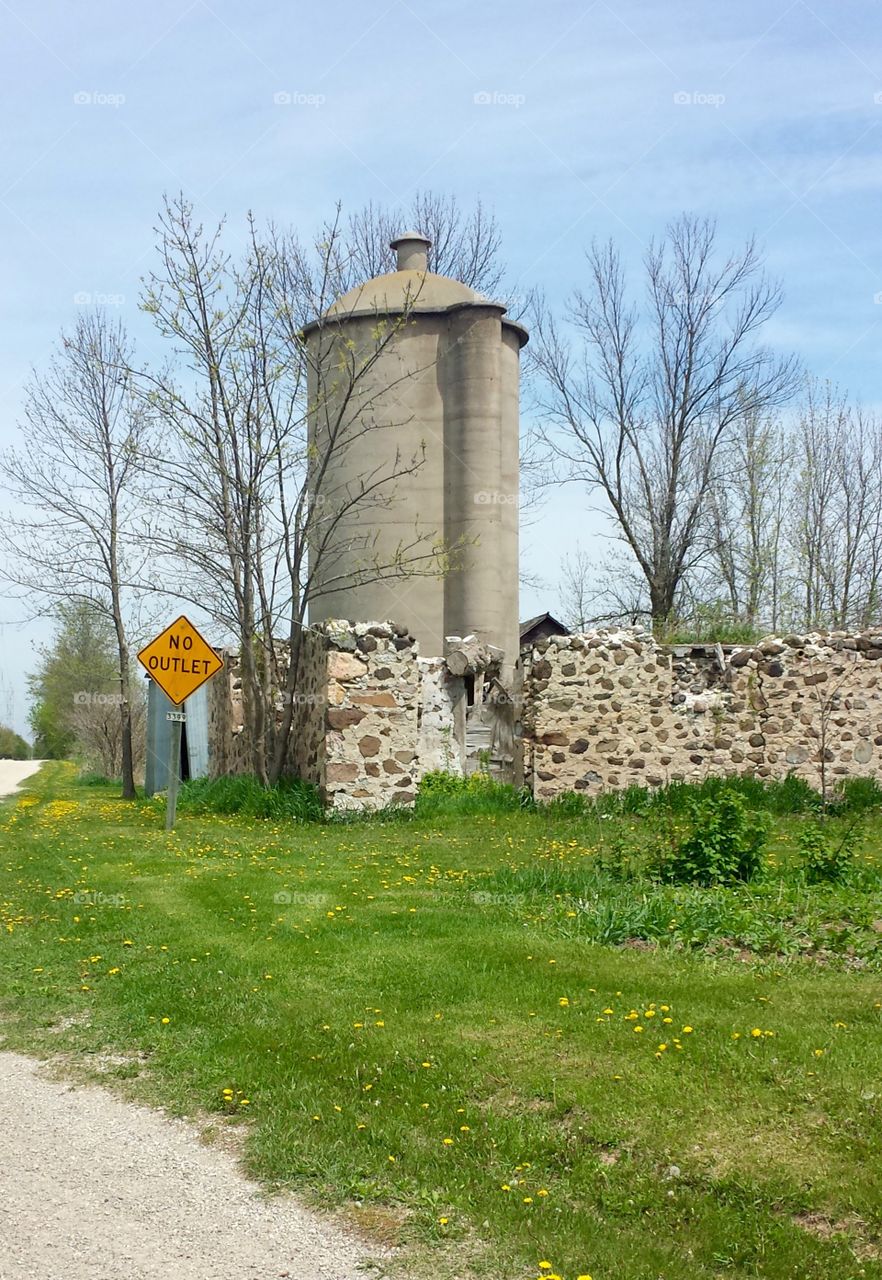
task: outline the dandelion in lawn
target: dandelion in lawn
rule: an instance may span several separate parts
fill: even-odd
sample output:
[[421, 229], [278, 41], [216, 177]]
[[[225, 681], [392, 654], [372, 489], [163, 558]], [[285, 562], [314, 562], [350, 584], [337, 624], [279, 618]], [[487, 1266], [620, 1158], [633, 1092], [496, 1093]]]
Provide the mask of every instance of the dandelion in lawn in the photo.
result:
[[689, 1034], [693, 1033], [693, 1027], [689, 1025], [685, 1025], [682, 1030], [683, 1034]]
[[570, 1003], [568, 997], [561, 997], [558, 1002], [561, 1007], [568, 1007]]
[[756, 1027], [751, 1030], [751, 1037], [756, 1038], [760, 1038], [762, 1035], [762, 1029]]
[[443, 1138], [443, 1145], [448, 1146], [454, 1144], [454, 1139], [449, 1137]]
[[448, 1224], [449, 1220], [447, 1217], [443, 1216], [438, 1219], [440, 1225], [445, 1226]]
[[161, 1020], [162, 1025], [168, 1025], [170, 1022], [170, 1018], [168, 1017], [163, 1017]]

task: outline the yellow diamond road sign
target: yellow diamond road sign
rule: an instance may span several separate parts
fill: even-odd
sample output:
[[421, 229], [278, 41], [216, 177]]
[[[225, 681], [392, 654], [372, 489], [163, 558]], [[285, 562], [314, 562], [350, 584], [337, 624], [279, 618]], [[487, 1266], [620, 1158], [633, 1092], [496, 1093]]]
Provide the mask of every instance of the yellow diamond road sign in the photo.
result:
[[222, 669], [223, 661], [185, 616], [181, 616], [138, 653], [138, 659], [174, 705], [180, 705], [204, 683]]

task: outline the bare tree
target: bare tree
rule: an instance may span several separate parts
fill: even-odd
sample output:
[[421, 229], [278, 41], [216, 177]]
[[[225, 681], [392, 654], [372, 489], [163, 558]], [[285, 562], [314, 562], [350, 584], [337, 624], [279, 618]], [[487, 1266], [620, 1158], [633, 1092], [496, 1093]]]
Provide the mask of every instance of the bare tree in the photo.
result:
[[638, 621], [650, 617], [644, 579], [630, 559], [615, 551], [597, 562], [578, 544], [574, 551], [562, 558], [559, 590], [562, 620], [571, 630], [582, 631], [599, 622], [635, 626]]
[[702, 522], [720, 448], [743, 418], [767, 412], [793, 394], [793, 363], [776, 359], [756, 342], [758, 333], [780, 303], [779, 289], [764, 277], [757, 249], [751, 240], [740, 252], [718, 258], [714, 223], [685, 215], [669, 227], [663, 241], [651, 245], [644, 259], [648, 308], [642, 316], [628, 300], [624, 268], [615, 245], [593, 246], [588, 254], [589, 288], [571, 301], [570, 318], [581, 340], [577, 349], [541, 306], [534, 317], [535, 357], [546, 381], [547, 443], [560, 480], [577, 481], [602, 492], [620, 533], [646, 580], [654, 628], [662, 631], [671, 617], [682, 580], [707, 553], [701, 539]]
[[882, 430], [873, 417], [850, 405], [845, 395], [830, 385], [809, 381], [796, 432], [799, 461], [792, 493], [792, 553], [804, 625], [811, 627], [867, 627], [877, 619], [880, 605], [880, 569], [882, 565]]
[[729, 438], [723, 442], [708, 495], [706, 518], [710, 554], [702, 593], [706, 599], [718, 583], [732, 619], [756, 626], [762, 622], [775, 631], [781, 623], [787, 595], [786, 533], [794, 442], [777, 419], [748, 414], [735, 424]]
[[501, 235], [494, 216], [478, 201], [468, 212], [464, 211], [455, 197], [427, 191], [416, 193], [408, 206], [390, 207], [369, 203], [348, 218], [344, 232], [339, 237], [339, 263], [345, 264], [343, 284], [349, 285], [395, 270], [395, 257], [389, 242], [408, 228], [418, 230], [432, 241], [427, 262], [430, 271], [450, 276], [489, 296], [504, 290], [502, 266], [500, 260]]
[[[98, 769], [106, 778], [118, 777], [123, 767], [125, 731], [115, 700], [111, 695], [104, 700], [100, 694], [73, 705], [68, 716], [68, 723], [75, 737], [78, 752], [86, 765]], [[130, 706], [130, 718], [133, 749], [133, 772], [139, 776], [143, 769], [146, 750], [146, 701], [142, 688], [134, 685], [133, 700]]]
[[[194, 219], [190, 205], [181, 198], [166, 203], [158, 230], [160, 266], [150, 279], [143, 304], [173, 348], [171, 367], [140, 379], [144, 394], [166, 425], [168, 446], [154, 466], [154, 490], [163, 496], [154, 513], [153, 540], [166, 556], [163, 588], [210, 609], [240, 647], [246, 736], [254, 773], [266, 783], [276, 782], [287, 765], [307, 608], [320, 594], [354, 585], [444, 571], [449, 555], [433, 531], [415, 528], [412, 537], [389, 554], [375, 550], [371, 512], [394, 501], [395, 489], [424, 464], [422, 451], [406, 456], [395, 446], [395, 415], [376, 412], [371, 370], [408, 318], [408, 307], [397, 317], [378, 317], [367, 343], [358, 348], [344, 330], [345, 315], [328, 312], [340, 288], [339, 266], [343, 253], [339, 222], [326, 227], [316, 246], [304, 250], [292, 235], [260, 234], [251, 222], [248, 253], [237, 262], [222, 247], [222, 226], [206, 232]], [[375, 435], [377, 465], [354, 481], [339, 480], [347, 452], [361, 445], [365, 432]], [[319, 321], [309, 343], [302, 332], [307, 321]], [[345, 540], [347, 566], [334, 569]], [[287, 641], [283, 657], [276, 638]]]
[[139, 469], [150, 450], [151, 416], [148, 407], [134, 394], [131, 377], [132, 347], [121, 324], [98, 310], [79, 319], [71, 336], [62, 336], [60, 348], [44, 373], [35, 373], [27, 389], [21, 447], [7, 452], [2, 461], [5, 485], [21, 508], [7, 519], [2, 539], [8, 560], [6, 575], [38, 609], [63, 601], [86, 603], [112, 622], [119, 663], [122, 797], [134, 798], [132, 723], [131, 659], [128, 627], [129, 585], [139, 572], [132, 540], [137, 506], [135, 489]]

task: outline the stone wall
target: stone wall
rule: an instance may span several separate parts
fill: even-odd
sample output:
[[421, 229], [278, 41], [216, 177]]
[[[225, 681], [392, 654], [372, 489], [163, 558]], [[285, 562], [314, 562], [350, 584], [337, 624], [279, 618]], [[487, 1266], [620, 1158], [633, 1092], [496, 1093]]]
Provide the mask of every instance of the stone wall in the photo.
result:
[[[739, 773], [779, 778], [793, 772], [820, 786], [822, 750], [828, 786], [849, 775], [882, 776], [882, 634], [769, 637], [754, 647], [658, 646], [649, 633], [635, 630], [597, 630], [580, 635], [543, 639], [524, 657], [523, 748], [526, 782], [540, 799], [572, 789], [594, 795], [604, 790]], [[415, 640], [396, 624], [329, 622], [305, 634], [300, 684], [295, 699], [289, 770], [317, 786], [332, 809], [374, 809], [413, 802], [420, 777], [429, 770], [463, 773], [468, 735], [464, 678], [451, 673], [444, 659], [421, 659]], [[211, 767], [214, 775], [247, 771], [242, 730], [241, 689], [235, 655], [228, 654], [226, 669], [210, 686]]]
[[822, 748], [828, 785], [845, 776], [874, 774], [882, 779], [882, 635], [849, 636], [842, 633], [767, 638], [754, 647], [658, 646], [649, 634], [638, 630], [601, 630], [540, 641], [528, 656], [525, 677], [524, 733], [528, 783], [542, 799], [570, 789], [592, 794], [633, 784], [658, 786], [670, 781], [740, 773], [779, 778], [793, 772], [820, 786]]
[[[432, 769], [462, 772], [461, 730], [464, 683], [449, 673], [443, 659], [419, 659], [417, 642], [399, 625], [388, 623], [351, 623], [332, 620], [304, 633], [289, 756], [289, 772], [317, 786], [331, 809], [375, 809], [413, 802], [419, 777]], [[237, 654], [227, 652], [225, 670], [211, 684], [209, 712], [211, 776], [250, 771], [244, 748], [241, 682]]]

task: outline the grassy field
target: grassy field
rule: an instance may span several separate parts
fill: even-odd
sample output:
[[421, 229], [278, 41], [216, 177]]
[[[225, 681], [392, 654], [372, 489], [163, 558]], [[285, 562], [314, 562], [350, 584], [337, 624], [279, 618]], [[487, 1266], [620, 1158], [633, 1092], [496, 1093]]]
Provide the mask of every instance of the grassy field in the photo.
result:
[[175, 833], [166, 836], [160, 803], [123, 804], [107, 788], [76, 785], [72, 769], [46, 767], [29, 791], [0, 805], [0, 1007], [6, 1047], [60, 1058], [72, 1071], [92, 1071], [134, 1096], [240, 1132], [247, 1169], [272, 1186], [293, 1187], [312, 1201], [340, 1207], [374, 1238], [402, 1243], [401, 1275], [614, 1280], [744, 1277], [853, 1280], [882, 1274], [882, 817], [868, 818], [848, 885], [808, 887], [796, 866], [801, 817], [777, 817], [762, 876], [750, 887], [703, 889], [624, 879], [607, 868], [623, 839], [639, 841], [644, 817], [521, 812], [307, 825], [183, 813]]

